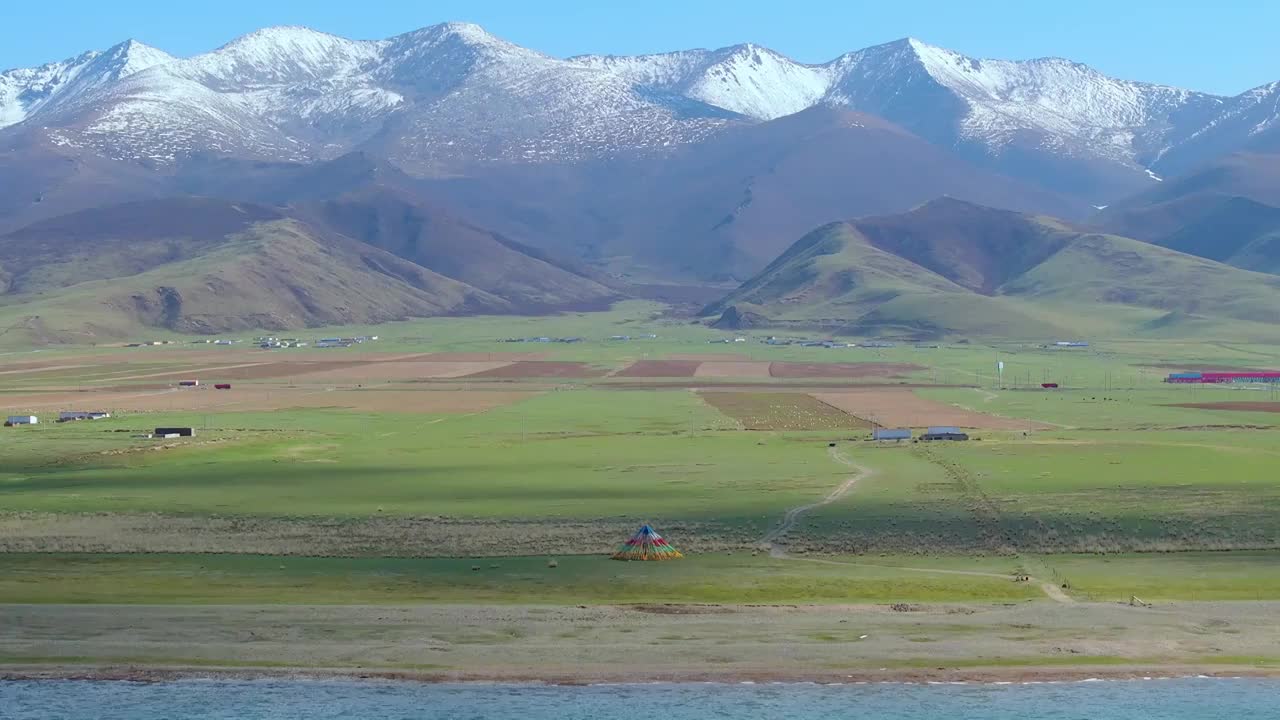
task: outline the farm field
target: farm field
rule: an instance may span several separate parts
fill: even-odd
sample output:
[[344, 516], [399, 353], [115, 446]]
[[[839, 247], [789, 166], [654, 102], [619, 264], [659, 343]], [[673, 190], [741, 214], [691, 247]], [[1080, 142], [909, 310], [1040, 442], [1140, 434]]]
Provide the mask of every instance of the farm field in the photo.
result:
[[933, 425], [942, 425], [992, 430], [1025, 431], [1050, 427], [1042, 423], [974, 411], [931, 400], [915, 392], [898, 389], [860, 389], [847, 391], [813, 393], [817, 400], [879, 426], [918, 428]]
[[[723, 334], [666, 320], [647, 304], [625, 304], [611, 313], [551, 318], [441, 319], [383, 326], [377, 343], [335, 350], [176, 345], [130, 348], [68, 348], [0, 355], [0, 403], [8, 414], [40, 414], [42, 424], [0, 431], [0, 603], [298, 607], [486, 604], [505, 607], [744, 606], [955, 606], [959, 613], [1070, 602], [1092, 614], [1135, 597], [1158, 604], [1280, 601], [1280, 420], [1271, 388], [1169, 386], [1159, 381], [1174, 368], [1275, 366], [1280, 350], [1267, 346], [1101, 341], [1080, 352], [1009, 343], [833, 349], [716, 341]], [[651, 523], [687, 554], [682, 561], [652, 564], [611, 562], [607, 554], [642, 523]], [[971, 429], [969, 443], [871, 443], [871, 426], [956, 425]], [[54, 423], [58, 410], [110, 410], [106, 420]], [[192, 427], [195, 438], [142, 437], [161, 426]], [[510, 337], [582, 337], [575, 343], [506, 343]], [[200, 388], [178, 388], [177, 381], [199, 377]]]
[[721, 391], [703, 391], [699, 395], [705, 402], [726, 415], [738, 421], [744, 430], [865, 430], [871, 426], [867, 421], [830, 405], [809, 394], [776, 392], [777, 393]]

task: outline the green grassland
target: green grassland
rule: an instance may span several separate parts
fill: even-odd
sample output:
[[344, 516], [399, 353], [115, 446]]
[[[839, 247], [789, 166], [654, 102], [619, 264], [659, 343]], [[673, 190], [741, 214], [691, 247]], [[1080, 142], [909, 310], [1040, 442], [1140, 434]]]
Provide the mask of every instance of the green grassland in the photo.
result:
[[1005, 579], [922, 574], [907, 578], [893, 569], [871, 566], [844, 566], [785, 561], [739, 553], [732, 555], [704, 555], [667, 563], [620, 562], [591, 556], [557, 558], [557, 567], [549, 567], [547, 558], [514, 557], [477, 559], [281, 558], [255, 556], [109, 555], [0, 555], [0, 602], [204, 603], [396, 604], [421, 602], [555, 604], [648, 603], [822, 603], [966, 601], [997, 602], [1039, 598], [1039, 590]]
[[[616, 392], [583, 390], [546, 393], [515, 405], [472, 416], [397, 416], [321, 410], [250, 414], [168, 415], [114, 418], [100, 423], [50, 427], [6, 438], [6, 468], [0, 472], [0, 495], [10, 511], [81, 512], [107, 511], [352, 516], [378, 513], [496, 518], [590, 518], [611, 517], [707, 519], [766, 526], [779, 513], [820, 493], [839, 480], [841, 470], [812, 443], [776, 438], [769, 442], [746, 433], [720, 432], [733, 424], [687, 391]], [[152, 423], [188, 424], [199, 428], [198, 442], [162, 452], [126, 452], [102, 456], [103, 449], [136, 443], [114, 429], [144, 429]]]
[[[1062, 577], [1081, 599], [1263, 599], [1280, 597], [1280, 472], [1279, 414], [1173, 407], [1178, 403], [1270, 398], [1270, 391], [1169, 386], [1159, 382], [1171, 365], [1280, 366], [1280, 348], [1271, 345], [1147, 340], [1096, 341], [1087, 349], [1062, 350], [1006, 341], [865, 349], [774, 347], [757, 343], [709, 344], [730, 335], [666, 318], [650, 303], [623, 303], [608, 313], [532, 318], [442, 318], [366, 327], [316, 330], [306, 336], [378, 334], [380, 341], [351, 351], [307, 349], [264, 354], [265, 362], [294, 357], [341, 359], [346, 352], [537, 352], [612, 369], [673, 354], [734, 353], [747, 360], [914, 363], [910, 382], [975, 386], [919, 388], [923, 397], [1052, 427], [1028, 433], [986, 431], [967, 444], [877, 448], [851, 431], [747, 431], [692, 392], [609, 379], [557, 379], [520, 402], [475, 414], [370, 413], [329, 408], [285, 409], [272, 412], [133, 413], [98, 422], [24, 428], [0, 433], [0, 521], [27, 513], [110, 513], [269, 518], [445, 517], [500, 522], [618, 521], [719, 528], [736, 543], [733, 556], [699, 555], [671, 564], [623, 565], [594, 556], [562, 557], [555, 571], [514, 545], [509, 558], [472, 560], [228, 556], [0, 555], [0, 602], [714, 602], [854, 602], [999, 601], [1043, 597], [1035, 587], [1001, 578], [916, 571], [966, 568], [1001, 575], [1020, 569], [1045, 579]], [[0, 399], [44, 387], [101, 387], [131, 382], [119, 378], [190, 365], [147, 356], [157, 348], [66, 348], [47, 352], [0, 355], [0, 364], [49, 358], [71, 367], [38, 373], [0, 374]], [[752, 557], [751, 550], [788, 509], [819, 501], [854, 472], [828, 455], [828, 442], [869, 472], [840, 500], [811, 510], [783, 540], [796, 559]], [[162, 450], [131, 435], [162, 424], [195, 426], [199, 437]], [[504, 337], [586, 337], [573, 345], [504, 343]], [[521, 387], [519, 381], [440, 381], [454, 389]], [[238, 382], [268, 392], [281, 380]], [[1039, 391], [1043, 381], [1061, 382], [1061, 392]], [[997, 357], [1006, 364], [1003, 378], [993, 377]], [[301, 376], [287, 385], [324, 385]], [[842, 564], [802, 562], [819, 556]]]

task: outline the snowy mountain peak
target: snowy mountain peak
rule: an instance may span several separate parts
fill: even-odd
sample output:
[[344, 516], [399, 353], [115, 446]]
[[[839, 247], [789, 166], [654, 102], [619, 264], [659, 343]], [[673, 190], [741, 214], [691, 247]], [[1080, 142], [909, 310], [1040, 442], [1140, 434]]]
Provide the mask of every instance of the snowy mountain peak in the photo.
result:
[[466, 22], [446, 22], [436, 26], [441, 32], [454, 35], [469, 42], [484, 44], [498, 42], [503, 42], [491, 34], [478, 24]]
[[196, 77], [228, 87], [307, 81], [353, 72], [377, 60], [382, 43], [350, 40], [302, 26], [275, 26], [258, 30], [240, 37], [216, 50], [183, 62], [182, 74], [187, 77]]
[[508, 52], [546, 57], [540, 53], [514, 44], [493, 35], [477, 24], [462, 22], [448, 22], [425, 27], [396, 36], [387, 41], [391, 46], [403, 49], [412, 47], [422, 50], [445, 44], [466, 47], [474, 49]]
[[159, 49], [130, 38], [102, 53], [102, 58], [107, 58], [112, 65], [111, 69], [116, 79], [122, 78], [158, 65], [174, 61], [175, 57]]
[[128, 40], [103, 51], [90, 51], [73, 58], [32, 68], [22, 68], [0, 72], [0, 128], [17, 124], [45, 108], [51, 109], [87, 96], [96, 90], [154, 66], [170, 62], [176, 59], [162, 51], [134, 40]]

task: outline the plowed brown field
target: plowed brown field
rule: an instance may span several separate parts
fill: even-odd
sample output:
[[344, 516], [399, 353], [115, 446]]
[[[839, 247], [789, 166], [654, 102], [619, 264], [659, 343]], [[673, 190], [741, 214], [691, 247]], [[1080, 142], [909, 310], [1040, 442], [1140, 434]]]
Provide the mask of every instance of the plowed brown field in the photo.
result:
[[770, 373], [775, 378], [886, 378], [890, 379], [903, 378], [909, 373], [927, 369], [918, 365], [902, 363], [819, 363], [775, 362], [771, 364]]
[[694, 374], [698, 377], [713, 378], [767, 378], [771, 376], [771, 363], [767, 361], [711, 361], [701, 363]]
[[738, 421], [746, 430], [817, 430], [866, 429], [871, 425], [862, 419], [844, 412], [804, 393], [768, 393], [705, 391], [699, 394], [705, 402]]
[[72, 392], [28, 394], [0, 397], [0, 403], [16, 412], [27, 410], [38, 413], [72, 409], [103, 410], [115, 413], [124, 412], [198, 411], [221, 412], [237, 412], [330, 407], [372, 412], [445, 413], [477, 412], [519, 401], [535, 393], [479, 390], [410, 390], [400, 387], [393, 390], [335, 390], [300, 388], [269, 389], [252, 388], [217, 391], [210, 388], [137, 392]]
[[1000, 417], [976, 412], [921, 397], [908, 389], [869, 389], [837, 392], [815, 393], [813, 397], [847, 413], [883, 426], [920, 427], [944, 425], [978, 429], [1005, 430], [1045, 429], [1049, 426], [1024, 420]]
[[500, 367], [469, 374], [461, 377], [474, 378], [592, 378], [604, 376], [607, 371], [603, 368], [597, 367], [581, 362], [531, 361], [519, 361]]
[[441, 362], [397, 361], [366, 363], [353, 366], [306, 373], [304, 382], [326, 381], [349, 382], [428, 379], [435, 378], [445, 379], [466, 376], [485, 371], [497, 369], [512, 364], [507, 361], [445, 361]]
[[546, 353], [532, 352], [499, 352], [495, 353], [475, 352], [439, 352], [400, 358], [406, 360], [437, 362], [496, 362], [511, 363], [519, 361], [532, 361], [541, 360], [547, 357]]
[[636, 362], [620, 371], [613, 374], [613, 377], [628, 378], [674, 378], [693, 377], [702, 363], [698, 361], [688, 360], [642, 360]]

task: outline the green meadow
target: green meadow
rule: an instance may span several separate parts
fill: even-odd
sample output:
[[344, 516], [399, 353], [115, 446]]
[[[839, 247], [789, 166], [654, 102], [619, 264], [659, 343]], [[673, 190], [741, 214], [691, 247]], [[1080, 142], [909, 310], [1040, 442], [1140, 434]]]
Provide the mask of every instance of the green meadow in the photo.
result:
[[[1265, 345], [1176, 340], [1094, 340], [1090, 348], [1061, 349], [1006, 341], [834, 349], [764, 346], [761, 333], [724, 333], [666, 318], [656, 304], [631, 302], [607, 312], [538, 318], [438, 318], [364, 328], [315, 329], [299, 335], [380, 335], [377, 343], [351, 351], [291, 350], [263, 356], [341, 359], [344, 352], [536, 352], [613, 371], [641, 359], [728, 352], [743, 359], [803, 362], [889, 362], [916, 365], [904, 378], [829, 382], [833, 385], [913, 383], [922, 398], [1028, 422], [1029, 431], [977, 431], [971, 443], [877, 447], [860, 431], [748, 431], [689, 389], [643, 379], [439, 380], [443, 390], [526, 390], [528, 397], [483, 412], [438, 414], [285, 407], [271, 412], [135, 412], [92, 423], [50, 424], [0, 432], [0, 542], [15, 529], [91, 516], [337, 520], [437, 518], [493, 523], [517, 534], [525, 522], [552, 533], [558, 522], [654, 524], [718, 534], [716, 538], [672, 536], [675, 543], [722, 549], [670, 564], [626, 565], [561, 552], [554, 573], [545, 557], [513, 544], [510, 558], [380, 558], [376, 542], [345, 559], [243, 555], [6, 554], [0, 557], [0, 602], [760, 602], [910, 602], [1043, 598], [1037, 587], [1002, 577], [1021, 571], [1045, 580], [1063, 578], [1078, 598], [1266, 599], [1280, 597], [1274, 570], [1280, 560], [1280, 414], [1187, 408], [1177, 404], [1271, 400], [1273, 389], [1173, 387], [1159, 381], [1174, 366], [1277, 367], [1280, 348]], [[183, 344], [154, 348], [68, 348], [0, 355], [0, 400], [55, 387], [85, 389], [154, 382], [127, 378], [191, 366], [171, 357], [178, 350], [217, 351], [212, 346]], [[828, 443], [866, 472], [844, 496], [804, 512], [780, 541], [792, 557], [768, 558], [762, 541], [790, 509], [817, 503], [857, 471], [833, 458]], [[193, 425], [198, 437], [162, 449], [133, 436], [159, 425]], [[322, 387], [325, 381], [303, 377], [239, 383], [252, 388]], [[696, 379], [707, 384], [801, 385], [760, 376]], [[580, 344], [506, 343], [508, 337], [581, 336]], [[3, 374], [5, 365], [39, 359], [57, 366], [40, 372]], [[997, 575], [929, 573], [969, 566]], [[1060, 382], [1059, 391], [1041, 391], [1040, 382]], [[711, 343], [741, 335], [750, 342]]]
[[798, 562], [739, 553], [728, 555], [709, 554], [666, 563], [620, 562], [597, 556], [558, 557], [553, 568], [545, 557], [523, 557], [466, 559], [316, 558], [208, 555], [0, 555], [0, 601], [24, 603], [235, 604], [288, 603], [311, 604], [515, 603], [556, 605], [634, 603], [772, 603], [926, 602], [949, 601], [1002, 602], [1041, 598], [1038, 589], [1004, 579], [924, 573], [906, 577], [892, 568]]

